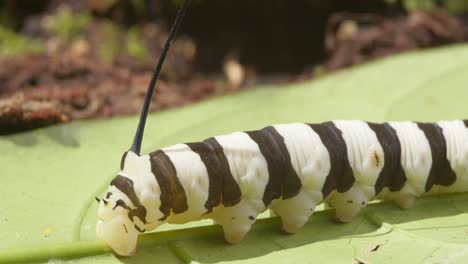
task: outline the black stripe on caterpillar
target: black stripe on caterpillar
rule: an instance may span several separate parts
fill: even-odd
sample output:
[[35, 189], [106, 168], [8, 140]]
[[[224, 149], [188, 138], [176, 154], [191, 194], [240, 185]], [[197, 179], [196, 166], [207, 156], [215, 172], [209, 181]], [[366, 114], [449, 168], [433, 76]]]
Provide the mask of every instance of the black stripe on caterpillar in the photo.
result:
[[268, 209], [272, 210], [282, 219], [282, 227], [286, 232], [295, 233], [306, 223], [317, 205], [324, 202], [336, 209], [336, 218], [347, 223], [374, 198], [393, 201], [403, 208], [410, 207], [418, 196], [434, 193], [464, 192], [468, 190], [468, 130], [466, 121], [457, 120], [432, 123], [402, 122], [391, 122], [380, 124], [354, 120], [350, 121], [333, 121], [320, 124], [308, 124], [300, 123], [273, 125], [257, 131], [239, 132], [210, 138], [202, 142], [175, 145], [141, 156], [129, 151], [124, 157], [122, 170], [111, 183], [106, 198], [99, 201], [97, 236], [108, 243], [120, 255], [130, 255], [135, 251], [138, 234], [155, 228], [164, 223], [184, 223], [201, 219], [210, 218], [223, 227], [225, 240], [231, 243], [238, 243], [250, 229], [258, 214]]

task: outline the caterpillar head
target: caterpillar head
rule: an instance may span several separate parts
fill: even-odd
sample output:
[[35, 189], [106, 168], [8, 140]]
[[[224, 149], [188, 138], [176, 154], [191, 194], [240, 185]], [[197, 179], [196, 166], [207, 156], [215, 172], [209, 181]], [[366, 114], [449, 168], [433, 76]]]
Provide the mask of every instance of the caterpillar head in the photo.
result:
[[151, 167], [148, 155], [139, 156], [134, 153], [129, 151], [122, 157], [122, 170], [111, 182], [105, 199], [97, 199], [99, 203], [98, 214], [98, 222], [96, 228], [97, 237], [107, 243], [117, 254], [127, 256], [135, 253], [138, 235], [144, 232], [155, 228], [164, 222], [158, 220], [164, 215], [159, 211], [160, 202], [159, 197], [160, 189], [154, 177], [151, 172]]
[[122, 199], [116, 200], [110, 198], [99, 200], [98, 221], [96, 228], [97, 237], [107, 243], [117, 254], [126, 256], [133, 255], [136, 250], [137, 238], [139, 233], [138, 229], [141, 228], [129, 218], [130, 209]]

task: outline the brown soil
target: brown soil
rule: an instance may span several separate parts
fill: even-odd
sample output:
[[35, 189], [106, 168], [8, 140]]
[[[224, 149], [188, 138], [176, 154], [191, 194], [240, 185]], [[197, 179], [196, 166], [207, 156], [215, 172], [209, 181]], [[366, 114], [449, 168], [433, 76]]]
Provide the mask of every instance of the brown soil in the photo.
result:
[[[153, 62], [159, 50], [155, 51], [153, 58], [144, 62], [129, 57], [119, 56], [110, 64], [102, 63], [92, 51], [93, 39], [87, 39], [41, 54], [10, 58], [0, 61], [0, 134], [9, 134], [44, 126], [76, 120], [135, 114], [139, 112], [152, 72]], [[468, 26], [459, 19], [449, 15], [444, 10], [437, 10], [431, 13], [417, 12], [404, 17], [388, 18], [372, 15], [356, 15], [344, 13], [336, 14], [330, 18], [325, 40], [325, 46], [330, 58], [321, 65], [327, 71], [339, 69], [380, 57], [401, 52], [407, 50], [424, 48], [468, 40]], [[192, 65], [190, 54], [186, 56], [190, 41], [188, 37], [181, 37], [175, 44], [165, 65], [163, 74], [157, 85], [151, 109], [155, 111], [184, 105], [210, 97], [227, 93], [262, 82], [294, 81], [312, 78], [312, 74], [307, 73], [299, 75], [276, 78], [267, 78], [253, 74], [234, 58], [226, 60], [224, 64], [224, 76], [212, 76], [197, 74]], [[166, 34], [159, 34], [151, 40], [162, 44]]]
[[[143, 100], [152, 72], [151, 65], [143, 65], [134, 60], [126, 58], [129, 62], [124, 63], [122, 58], [111, 65], [98, 63], [93, 57], [75, 57], [67, 53], [53, 55], [32, 55], [21, 58], [16, 58], [3, 61], [0, 73], [0, 82], [3, 86], [0, 93], [0, 134], [12, 133], [52, 124], [67, 122], [74, 120], [107, 117], [134, 114], [140, 111]], [[151, 109], [153, 111], [184, 105], [191, 102], [200, 100], [214, 94], [219, 86], [214, 80], [207, 77], [193, 75], [189, 81], [170, 82], [164, 79], [158, 81]]]

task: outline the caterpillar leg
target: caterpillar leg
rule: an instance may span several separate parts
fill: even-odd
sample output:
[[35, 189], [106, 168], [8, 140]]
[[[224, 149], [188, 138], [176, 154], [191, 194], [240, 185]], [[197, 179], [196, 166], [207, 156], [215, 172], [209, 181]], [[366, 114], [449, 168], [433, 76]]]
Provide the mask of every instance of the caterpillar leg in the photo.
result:
[[377, 197], [380, 199], [388, 201], [392, 201], [400, 207], [405, 209], [410, 208], [415, 204], [416, 198], [417, 197], [416, 193], [414, 189], [407, 185], [397, 192], [391, 192], [387, 189], [386, 189]]
[[229, 207], [220, 206], [220, 208], [215, 209], [212, 217], [216, 224], [222, 225], [224, 232], [224, 237], [227, 242], [233, 244], [240, 242], [244, 237], [250, 230], [252, 225], [255, 221], [258, 214], [258, 212], [255, 208], [245, 201], [242, 201], [235, 206]]
[[384, 189], [381, 194], [380, 194], [375, 198], [387, 201], [391, 201], [401, 208], [405, 209], [410, 208], [414, 205], [416, 200], [416, 196], [413, 191], [412, 191], [407, 187], [405, 186], [401, 191], [397, 192], [391, 192], [387, 189]]
[[358, 185], [354, 185], [353, 187], [346, 192], [342, 193], [335, 192], [331, 194], [328, 200], [328, 204], [333, 207], [336, 211], [336, 217], [339, 221], [344, 222], [350, 222], [359, 212], [363, 208], [367, 205], [369, 199], [364, 193]]
[[304, 226], [315, 209], [317, 202], [310, 198], [306, 192], [302, 191], [296, 196], [285, 200], [278, 199], [272, 202], [272, 208], [277, 215], [281, 217], [283, 230], [288, 233], [295, 233]]
[[398, 195], [394, 200], [395, 203], [400, 207], [405, 209], [413, 207], [415, 203], [416, 198], [412, 195], [408, 194], [400, 194], [402, 195]]

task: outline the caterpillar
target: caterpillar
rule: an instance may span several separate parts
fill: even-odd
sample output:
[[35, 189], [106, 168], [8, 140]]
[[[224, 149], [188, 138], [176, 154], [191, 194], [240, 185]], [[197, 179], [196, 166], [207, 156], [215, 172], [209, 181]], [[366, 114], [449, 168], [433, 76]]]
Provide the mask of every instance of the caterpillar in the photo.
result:
[[186, 0], [179, 12], [150, 84], [132, 146], [122, 157], [120, 171], [111, 181], [105, 198], [98, 199], [98, 219], [96, 227], [97, 238], [105, 241], [118, 255], [133, 255], [136, 250], [138, 235], [166, 223], [180, 224], [201, 219], [212, 219], [223, 228], [225, 241], [236, 244], [247, 234], [259, 214], [269, 209], [281, 218], [283, 231], [295, 234], [307, 221], [319, 204], [325, 203], [336, 210], [336, 218], [343, 222], [349, 222], [373, 199], [393, 201], [403, 208], [412, 207], [416, 198], [426, 194], [460, 192], [468, 192], [468, 121], [458, 120], [425, 123], [408, 121], [377, 124], [358, 120], [338, 120], [317, 124], [297, 123], [273, 125], [259, 130], [233, 133], [209, 138], [201, 142], [178, 144], [157, 150], [146, 155], [140, 155], [143, 132], [149, 105], [156, 81], [167, 51], [189, 2]]
[[151, 230], [164, 223], [181, 223], [208, 218], [223, 226], [226, 241], [232, 243], [240, 241], [249, 230], [258, 214], [270, 208], [281, 218], [283, 231], [294, 234], [306, 223], [317, 205], [324, 201], [336, 210], [337, 219], [347, 223], [372, 199], [392, 200], [405, 209], [410, 207], [416, 198], [427, 193], [468, 192], [468, 122], [460, 120], [433, 123], [393, 122], [378, 124], [355, 120], [344, 120], [314, 124], [297, 123], [274, 125], [257, 131], [239, 132], [210, 138], [202, 142], [179, 144], [141, 156], [129, 151], [123, 160], [123, 169], [111, 182], [106, 198], [100, 201], [98, 235], [109, 243], [116, 252], [123, 255], [132, 254], [135, 249], [137, 234]]

